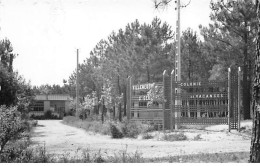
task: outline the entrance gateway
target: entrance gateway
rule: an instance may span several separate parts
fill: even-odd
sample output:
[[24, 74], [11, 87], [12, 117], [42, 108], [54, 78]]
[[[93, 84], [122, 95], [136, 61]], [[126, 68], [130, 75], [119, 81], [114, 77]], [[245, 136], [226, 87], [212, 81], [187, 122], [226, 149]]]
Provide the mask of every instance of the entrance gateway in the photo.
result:
[[[148, 122], [153, 124], [162, 126], [163, 129], [177, 129], [181, 125], [202, 125], [225, 124], [229, 126], [229, 131], [232, 129], [240, 130], [240, 81], [241, 79], [240, 68], [231, 70], [229, 67], [228, 74], [228, 80], [226, 81], [184, 81], [174, 81], [174, 70], [169, 76], [165, 70], [163, 76], [163, 82], [151, 83], [132, 85], [133, 81], [131, 77], [128, 78], [127, 101], [127, 118], [132, 121], [137, 121]], [[153, 87], [157, 87], [158, 91], [162, 90], [163, 102], [155, 102], [150, 105], [147, 104], [152, 98], [147, 94]]]

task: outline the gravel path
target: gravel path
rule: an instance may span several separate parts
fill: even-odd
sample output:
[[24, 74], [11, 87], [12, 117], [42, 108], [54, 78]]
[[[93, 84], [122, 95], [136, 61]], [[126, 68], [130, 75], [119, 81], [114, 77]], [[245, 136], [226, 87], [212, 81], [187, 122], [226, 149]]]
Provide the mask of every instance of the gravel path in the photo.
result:
[[[249, 152], [250, 148], [250, 137], [234, 131], [230, 133], [225, 131], [225, 127], [219, 131], [215, 129], [213, 130], [184, 130], [185, 133], [190, 139], [186, 141], [177, 141], [173, 142], [163, 141], [158, 141], [159, 136], [151, 140], [135, 139], [123, 138], [125, 139], [113, 139], [109, 136], [100, 135], [87, 132], [85, 130], [62, 124], [60, 120], [39, 120], [38, 125], [34, 130], [32, 138], [33, 146], [46, 144], [45, 145], [47, 152], [57, 154], [69, 153], [72, 155], [81, 149], [87, 149], [96, 154], [101, 148], [101, 153], [114, 155], [112, 154], [125, 150], [129, 153], [134, 153], [137, 151], [141, 153], [143, 157], [148, 158], [170, 156], [190, 154], [205, 153], [237, 152]], [[197, 141], [192, 140], [192, 137], [200, 134], [202, 139]], [[161, 135], [164, 133], [157, 133], [157, 135]]]

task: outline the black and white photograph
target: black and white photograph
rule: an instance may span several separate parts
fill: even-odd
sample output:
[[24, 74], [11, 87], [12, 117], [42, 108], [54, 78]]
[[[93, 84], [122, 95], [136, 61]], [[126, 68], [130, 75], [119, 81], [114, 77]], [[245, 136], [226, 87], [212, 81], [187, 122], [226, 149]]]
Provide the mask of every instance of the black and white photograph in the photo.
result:
[[47, 163], [51, 164], [72, 163], [76, 164], [93, 163], [141, 163], [145, 164], [152, 163], [187, 163], [223, 163], [227, 164], [242, 163], [260, 163], [260, 0], [254, 0], [0, 0], [0, 166], [9, 163]]

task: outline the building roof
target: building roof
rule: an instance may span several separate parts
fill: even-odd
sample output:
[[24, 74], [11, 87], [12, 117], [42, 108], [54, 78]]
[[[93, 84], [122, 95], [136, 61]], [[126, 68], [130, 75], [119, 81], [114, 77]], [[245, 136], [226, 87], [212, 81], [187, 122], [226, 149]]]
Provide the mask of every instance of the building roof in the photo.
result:
[[36, 95], [35, 100], [53, 100], [58, 101], [56, 100], [61, 101], [70, 101], [73, 99], [68, 95], [54, 94], [52, 95]]

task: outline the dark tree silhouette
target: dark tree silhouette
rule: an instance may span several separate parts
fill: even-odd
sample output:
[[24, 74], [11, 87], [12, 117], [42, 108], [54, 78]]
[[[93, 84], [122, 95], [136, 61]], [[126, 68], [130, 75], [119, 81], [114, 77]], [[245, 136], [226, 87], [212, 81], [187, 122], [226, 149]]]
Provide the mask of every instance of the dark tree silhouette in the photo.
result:
[[257, 15], [258, 27], [256, 41], [256, 46], [255, 65], [255, 75], [253, 87], [253, 107], [252, 107], [254, 115], [253, 118], [253, 122], [252, 135], [250, 153], [250, 158], [249, 162], [256, 163], [260, 163], [260, 5], [259, 0], [256, 0], [256, 6], [257, 10], [256, 11]]

